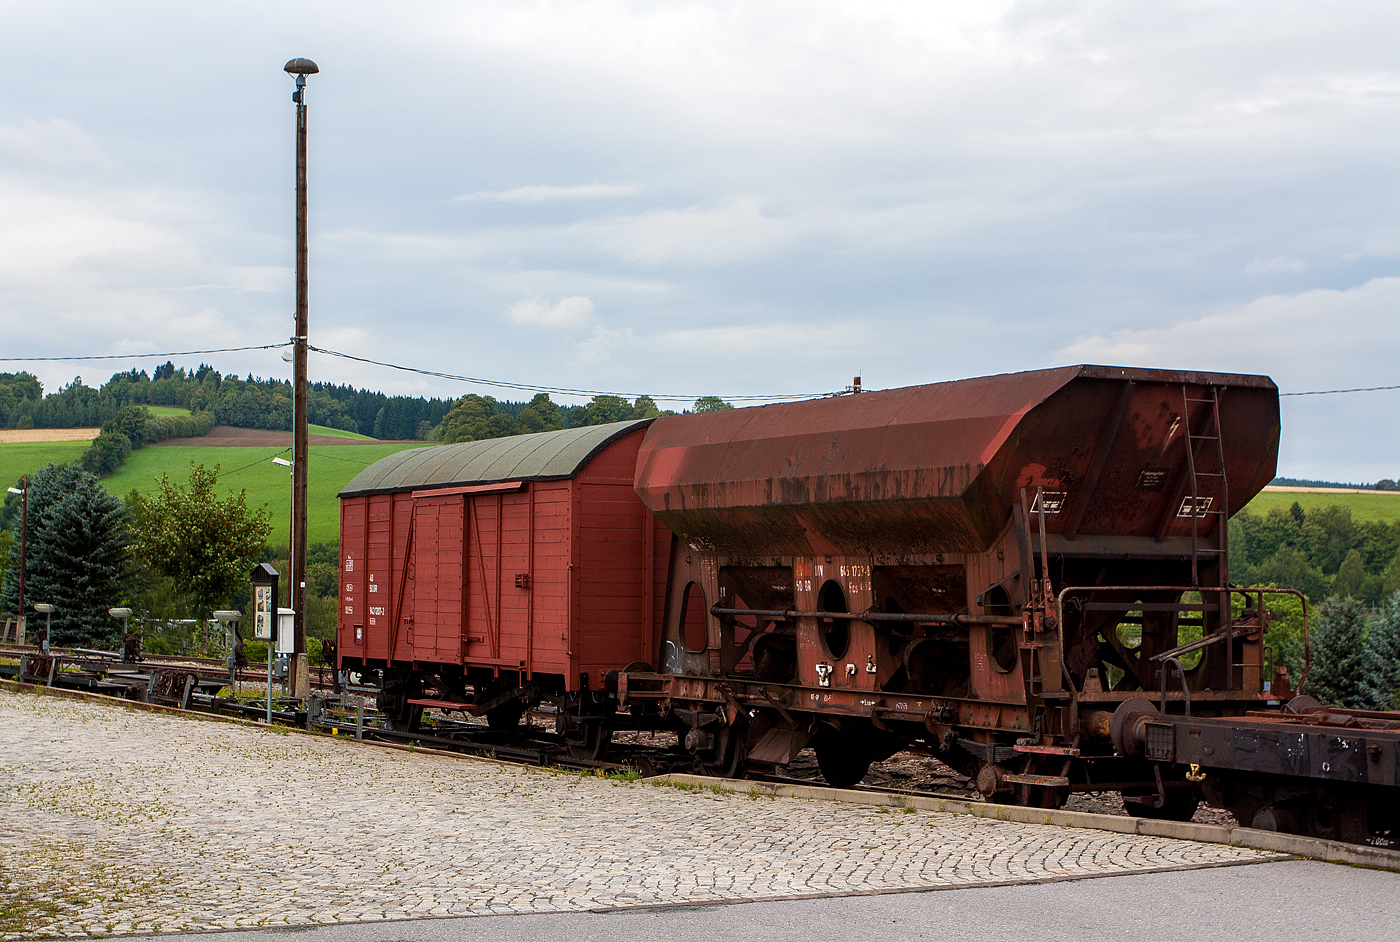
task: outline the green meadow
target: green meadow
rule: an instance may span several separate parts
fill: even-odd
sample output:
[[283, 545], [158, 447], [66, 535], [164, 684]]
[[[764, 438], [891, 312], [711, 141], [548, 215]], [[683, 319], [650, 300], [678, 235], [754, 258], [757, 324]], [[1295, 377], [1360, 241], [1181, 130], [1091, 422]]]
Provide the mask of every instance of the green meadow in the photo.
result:
[[1286, 510], [1296, 501], [1305, 512], [1331, 505], [1335, 505], [1350, 508], [1353, 520], [1358, 522], [1379, 520], [1388, 522], [1400, 520], [1400, 492], [1344, 493], [1322, 492], [1262, 492], [1247, 504], [1246, 510], [1257, 515], [1264, 515], [1274, 508]]
[[[62, 465], [74, 461], [90, 446], [86, 441], [71, 442], [21, 443], [0, 443], [0, 481], [5, 486], [17, 486], [22, 475], [31, 474], [51, 463]], [[0, 490], [0, 497], [5, 496]]]
[[[272, 457], [290, 458], [289, 447], [152, 446], [135, 451], [117, 473], [102, 481], [109, 491], [123, 498], [133, 490], [145, 493], [157, 490], [163, 474], [176, 483], [186, 482], [191, 463], [220, 468], [219, 491], [245, 490], [250, 508], [266, 504], [272, 529], [268, 543], [285, 546], [288, 542], [291, 492], [290, 469], [272, 463]], [[416, 445], [369, 444], [352, 446], [311, 446], [309, 454], [307, 541], [312, 542], [338, 542], [339, 512], [337, 493], [361, 470], [383, 457]]]

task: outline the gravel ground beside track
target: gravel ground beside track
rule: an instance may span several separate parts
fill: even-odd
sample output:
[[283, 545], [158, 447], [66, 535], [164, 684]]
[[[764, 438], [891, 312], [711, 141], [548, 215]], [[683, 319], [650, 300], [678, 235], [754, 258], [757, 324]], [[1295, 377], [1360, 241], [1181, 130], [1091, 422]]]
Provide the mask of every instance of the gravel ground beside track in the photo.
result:
[[651, 905], [867, 894], [933, 887], [971, 887], [1274, 860], [1268, 853], [1223, 845], [795, 799], [750, 797], [742, 791], [686, 789], [377, 748], [335, 739], [50, 696], [0, 691], [0, 895], [0, 938], [96, 935], [467, 915], [554, 912]]

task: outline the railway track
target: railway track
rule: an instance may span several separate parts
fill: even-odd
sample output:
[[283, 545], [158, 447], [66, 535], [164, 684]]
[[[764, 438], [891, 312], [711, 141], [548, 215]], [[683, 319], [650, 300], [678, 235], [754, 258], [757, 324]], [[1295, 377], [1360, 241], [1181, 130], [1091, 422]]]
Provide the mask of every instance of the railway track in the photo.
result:
[[[431, 709], [424, 716], [425, 727], [411, 730], [393, 728], [392, 718], [372, 706], [380, 694], [379, 688], [351, 686], [337, 694], [323, 675], [306, 701], [285, 697], [272, 697], [270, 715], [272, 723], [375, 742], [524, 764], [606, 774], [637, 774], [647, 777], [671, 772], [713, 774], [677, 744], [640, 741], [648, 736], [621, 732], [606, 750], [606, 758], [578, 754], [566, 738], [551, 731], [557, 717], [549, 707], [528, 711], [519, 727], [503, 729]], [[69, 649], [42, 656], [36, 647], [0, 646], [0, 678], [178, 707], [189, 710], [267, 722], [270, 705], [265, 698], [241, 699], [221, 694], [229, 682], [224, 660], [194, 657], [153, 657], [127, 665], [110, 652]], [[856, 784], [853, 789], [868, 793], [964, 801], [982, 800], [968, 789], [923, 788], [898, 785]], [[746, 780], [787, 785], [827, 785], [813, 762], [795, 762], [794, 769], [812, 772], [806, 777], [749, 771]], [[238, 671], [239, 684], [266, 685], [266, 671]], [[1391, 846], [1387, 841], [1369, 841], [1377, 846]]]

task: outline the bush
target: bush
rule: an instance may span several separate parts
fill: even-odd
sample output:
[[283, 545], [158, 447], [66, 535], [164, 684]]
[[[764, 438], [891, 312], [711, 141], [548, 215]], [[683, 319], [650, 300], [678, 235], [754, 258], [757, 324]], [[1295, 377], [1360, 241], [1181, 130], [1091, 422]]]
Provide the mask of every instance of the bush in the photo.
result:
[[87, 471], [97, 476], [107, 476], [115, 472], [122, 464], [132, 451], [132, 444], [128, 436], [120, 432], [104, 432], [96, 437], [89, 447], [78, 459], [78, 465]]
[[202, 411], [186, 416], [153, 416], [148, 419], [145, 429], [145, 443], [153, 443], [173, 438], [198, 437], [206, 434], [217, 424], [213, 412]]

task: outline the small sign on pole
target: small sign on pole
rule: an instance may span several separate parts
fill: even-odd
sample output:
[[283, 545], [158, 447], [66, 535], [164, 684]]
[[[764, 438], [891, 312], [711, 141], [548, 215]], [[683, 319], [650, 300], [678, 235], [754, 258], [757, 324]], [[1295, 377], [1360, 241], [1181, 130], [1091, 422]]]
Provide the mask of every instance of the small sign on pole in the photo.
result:
[[[270, 725], [272, 717], [272, 688], [274, 647], [280, 647], [280, 639], [274, 633], [279, 634], [279, 610], [276, 604], [279, 573], [267, 563], [261, 563], [253, 569], [250, 578], [254, 591], [254, 638], [267, 642], [266, 722]], [[274, 639], [279, 643], [274, 646]]]

